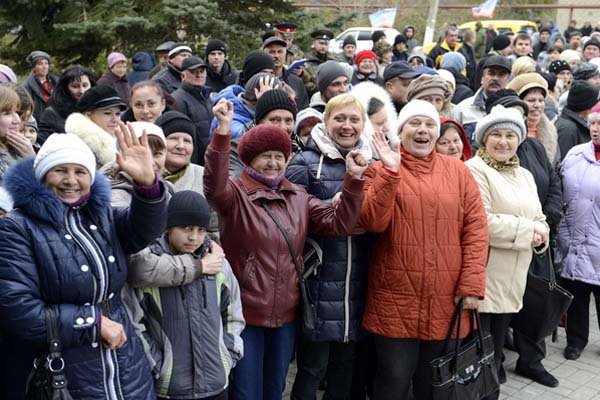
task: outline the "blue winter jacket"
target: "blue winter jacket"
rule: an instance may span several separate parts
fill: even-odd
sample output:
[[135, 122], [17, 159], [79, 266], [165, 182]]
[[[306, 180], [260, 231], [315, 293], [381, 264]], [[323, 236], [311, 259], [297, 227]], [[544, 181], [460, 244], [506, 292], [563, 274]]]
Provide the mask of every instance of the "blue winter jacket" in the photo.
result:
[[[5, 175], [4, 185], [13, 198], [15, 210], [0, 220], [0, 329], [2, 340], [0, 347], [0, 391], [2, 399], [23, 399], [26, 382], [35, 355], [47, 351], [46, 338], [45, 308], [52, 307], [57, 315], [58, 337], [62, 344], [68, 388], [74, 399], [155, 399], [149, 365], [140, 339], [136, 336], [120, 296], [127, 274], [126, 254], [135, 253], [161, 234], [166, 224], [166, 200], [164, 187], [161, 182], [161, 199], [149, 201], [134, 194], [130, 208], [110, 208], [110, 187], [104, 175], [96, 173], [89, 200], [80, 207], [67, 207], [34, 177], [32, 158], [16, 163]], [[118, 350], [108, 350], [102, 345], [99, 333], [99, 323], [101, 314], [123, 325], [128, 341]]]
[[[367, 234], [344, 237], [327, 237], [312, 235], [308, 237], [304, 252], [305, 258], [305, 274], [312, 302], [316, 306], [317, 316], [316, 329], [307, 336], [310, 340], [344, 342], [360, 338], [362, 318], [366, 295], [368, 262], [374, 236]], [[318, 129], [314, 129], [304, 151], [294, 156], [287, 167], [286, 176], [288, 180], [305, 188], [308, 193], [329, 202], [335, 194], [342, 191], [344, 177], [346, 170], [345, 159], [333, 145], [331, 139]]]
[[151, 53], [144, 51], [138, 51], [132, 58], [132, 71], [128, 75], [128, 81], [131, 87], [140, 81], [147, 80], [150, 72], [155, 66], [155, 60]]
[[[254, 111], [252, 111], [239, 99], [238, 95], [244, 92], [244, 88], [238, 85], [231, 85], [222, 90], [214, 99], [213, 104], [214, 105], [221, 99], [223, 98], [232, 102], [234, 111], [233, 120], [231, 124], [231, 138], [234, 139], [241, 137], [252, 124], [254, 117]], [[210, 129], [210, 137], [212, 137], [218, 125], [216, 117], [214, 117]]]

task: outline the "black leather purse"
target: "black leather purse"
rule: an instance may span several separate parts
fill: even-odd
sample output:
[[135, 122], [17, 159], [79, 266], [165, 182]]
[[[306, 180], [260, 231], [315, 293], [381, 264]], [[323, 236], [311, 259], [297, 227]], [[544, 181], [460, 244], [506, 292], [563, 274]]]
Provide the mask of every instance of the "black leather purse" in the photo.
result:
[[47, 307], [45, 314], [48, 343], [49, 348], [47, 354], [41, 357], [35, 357], [33, 364], [33, 368], [27, 380], [26, 393], [25, 400], [73, 400], [67, 389], [67, 381], [64, 372], [65, 363], [61, 355], [61, 344], [58, 338], [58, 331], [57, 327], [56, 314], [51, 307]]
[[[499, 389], [499, 384], [494, 357], [494, 348], [492, 336], [488, 333], [483, 333], [480, 328], [480, 319], [477, 310], [471, 310], [471, 331], [466, 342], [462, 343], [459, 337], [463, 307], [461, 299], [456, 308], [456, 313], [447, 338], [446, 344], [454, 343], [454, 350], [446, 355], [431, 361], [430, 366], [432, 373], [432, 394], [434, 400], [479, 400]], [[456, 326], [456, 339], [451, 338]]]
[[537, 343], [551, 335], [558, 326], [562, 318], [568, 309], [573, 299], [573, 295], [565, 289], [557, 284], [555, 274], [550, 255], [546, 253], [546, 257], [549, 270], [549, 280], [539, 276], [529, 273], [527, 277], [527, 282], [523, 300], [523, 306], [519, 313], [512, 319], [511, 325], [515, 330]]

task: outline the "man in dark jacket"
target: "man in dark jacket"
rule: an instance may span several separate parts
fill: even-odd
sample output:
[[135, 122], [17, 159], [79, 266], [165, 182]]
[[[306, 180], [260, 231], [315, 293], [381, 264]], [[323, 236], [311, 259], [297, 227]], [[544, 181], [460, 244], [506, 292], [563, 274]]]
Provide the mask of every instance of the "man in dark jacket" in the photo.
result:
[[37, 50], [31, 53], [27, 56], [26, 60], [32, 69], [31, 73], [22, 86], [30, 95], [34, 103], [34, 118], [39, 121], [42, 113], [46, 107], [52, 93], [58, 81], [58, 77], [49, 71], [49, 66], [51, 62], [51, 58], [49, 54], [43, 51]]
[[458, 41], [458, 28], [454, 25], [450, 25], [447, 30], [444, 40], [433, 48], [428, 55], [434, 62], [436, 68], [439, 68], [441, 60], [442, 55], [448, 52], [458, 52], [462, 45]]
[[567, 99], [567, 103], [556, 123], [561, 159], [564, 159], [570, 149], [574, 146], [591, 141], [587, 118], [591, 111], [598, 101], [599, 89], [594, 85], [586, 81], [575, 80], [571, 87]]
[[166, 68], [157, 73], [152, 79], [159, 82], [167, 93], [172, 93], [181, 86], [181, 67], [183, 60], [192, 56], [192, 51], [189, 46], [182, 44], [176, 44], [168, 53], [169, 60]]
[[307, 60], [300, 75], [305, 85], [309, 97], [318, 91], [316, 79], [317, 71], [320, 65], [329, 60], [335, 60], [335, 58], [328, 53], [329, 41], [334, 37], [333, 32], [326, 29], [320, 29], [311, 33], [311, 37], [313, 38], [313, 42], [311, 51], [307, 53], [306, 58]]
[[549, 28], [543, 27], [539, 34], [539, 40], [533, 46], [533, 59], [536, 61], [540, 53], [546, 51], [550, 48], [549, 41], [551, 35], [551, 31]]
[[474, 87], [474, 83], [476, 72], [476, 68], [477, 64], [476, 62], [474, 48], [476, 41], [476, 36], [475, 32], [467, 28], [463, 33], [463, 40], [462, 47], [458, 50], [465, 58], [466, 62], [466, 75], [469, 81], [469, 85], [471, 88]]
[[281, 81], [285, 82], [288, 86], [294, 90], [295, 94], [295, 99], [298, 109], [301, 110], [308, 107], [309, 101], [307, 93], [302, 79], [290, 73], [283, 65], [286, 55], [287, 48], [285, 40], [279, 37], [275, 36], [267, 39], [263, 42], [263, 51], [273, 57], [275, 76]]
[[211, 93], [217, 93], [226, 87], [236, 83], [238, 77], [238, 73], [232, 69], [227, 59], [227, 48], [224, 42], [218, 39], [212, 39], [207, 43], [206, 50], [206, 59], [208, 64], [207, 73], [207, 81], [206, 85], [210, 88]]
[[177, 109], [191, 119], [195, 126], [194, 145], [194, 151], [191, 158], [191, 162], [198, 165], [204, 165], [204, 153], [209, 140], [209, 128], [213, 117], [212, 112], [212, 105], [209, 97], [211, 92], [206, 86], [207, 68], [205, 63], [202, 59], [192, 56], [184, 60], [181, 66], [182, 83], [180, 88], [171, 94], [176, 102]]

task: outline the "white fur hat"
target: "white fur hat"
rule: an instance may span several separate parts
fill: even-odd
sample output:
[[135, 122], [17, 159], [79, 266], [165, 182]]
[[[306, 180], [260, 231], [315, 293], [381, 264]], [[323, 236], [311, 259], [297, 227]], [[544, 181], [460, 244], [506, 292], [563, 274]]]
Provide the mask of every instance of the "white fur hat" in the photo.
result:
[[436, 124], [437, 129], [436, 130], [437, 135], [439, 138], [440, 126], [440, 119], [438, 111], [433, 104], [419, 99], [415, 99], [410, 101], [403, 107], [398, 116], [398, 125], [397, 130], [398, 135], [407, 121], [413, 117], [420, 116], [431, 118]]
[[38, 152], [33, 165], [35, 175], [38, 180], [42, 182], [47, 172], [51, 169], [62, 164], [77, 164], [82, 166], [87, 169], [91, 176], [91, 183], [94, 182], [96, 167], [96, 160], [94, 155], [90, 148], [77, 135], [69, 133], [65, 134], [56, 133], [49, 136]]

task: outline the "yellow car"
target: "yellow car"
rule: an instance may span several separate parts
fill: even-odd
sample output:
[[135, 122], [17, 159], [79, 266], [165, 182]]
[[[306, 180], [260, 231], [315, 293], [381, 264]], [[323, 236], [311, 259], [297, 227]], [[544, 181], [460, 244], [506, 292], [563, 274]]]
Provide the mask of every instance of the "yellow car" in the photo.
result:
[[[513, 34], [517, 34], [518, 32], [523, 30], [530, 34], [537, 32], [537, 27], [534, 21], [521, 20], [480, 20], [484, 30], [487, 28], [489, 24], [492, 24], [495, 30], [500, 34], [502, 34], [508, 31], [512, 31]], [[472, 21], [461, 24], [459, 27], [460, 30], [468, 29], [475, 30], [477, 21]]]

